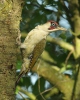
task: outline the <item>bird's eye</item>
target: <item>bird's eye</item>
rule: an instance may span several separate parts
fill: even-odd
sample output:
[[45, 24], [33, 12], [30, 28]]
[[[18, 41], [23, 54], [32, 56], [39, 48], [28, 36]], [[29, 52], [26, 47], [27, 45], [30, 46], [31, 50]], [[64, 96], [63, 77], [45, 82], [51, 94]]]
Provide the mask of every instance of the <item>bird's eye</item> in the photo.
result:
[[55, 29], [58, 25], [56, 22], [52, 21], [50, 23], [50, 27], [48, 29], [50, 30]]
[[51, 22], [51, 26], [55, 26], [55, 25], [54, 21], [52, 24]]

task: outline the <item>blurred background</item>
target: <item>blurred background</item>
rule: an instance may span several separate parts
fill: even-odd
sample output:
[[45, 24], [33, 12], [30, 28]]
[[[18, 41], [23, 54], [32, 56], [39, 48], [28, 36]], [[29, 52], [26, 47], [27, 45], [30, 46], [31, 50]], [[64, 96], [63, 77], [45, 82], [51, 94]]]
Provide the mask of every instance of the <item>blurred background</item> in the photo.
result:
[[[29, 31], [33, 29], [36, 26], [40, 24], [44, 24], [45, 23], [49, 20], [53, 20], [57, 22], [61, 26], [67, 29], [67, 31], [66, 32], [62, 31], [58, 31], [50, 34], [48, 37], [53, 39], [58, 38], [58, 41], [61, 40], [68, 43], [73, 44], [74, 42], [74, 37], [72, 34], [74, 31], [75, 33], [75, 21], [71, 19], [74, 17], [74, 11], [75, 9], [79, 10], [78, 8], [74, 7], [74, 6], [71, 1], [72, 0], [25, 0], [25, 2], [23, 5], [22, 15], [22, 19], [20, 24], [20, 28], [22, 37], [21, 38], [22, 42], [23, 42]], [[61, 98], [63, 94], [60, 92], [57, 93], [57, 94], [51, 91], [52, 88], [55, 88], [55, 85], [53, 85], [45, 79], [37, 74], [33, 72], [29, 72], [28, 75], [24, 76], [20, 81], [18, 85], [19, 85], [19, 89], [21, 86], [22, 90], [21, 92], [18, 92], [18, 88], [16, 91], [16, 100], [34, 100], [27, 96], [25, 92], [26, 91], [35, 95], [37, 99], [35, 100], [62, 100], [62, 98]], [[59, 70], [64, 74], [69, 75], [67, 76], [73, 78], [73, 74], [75, 74], [71, 72], [73, 71], [74, 73], [74, 70], [72, 66], [76, 63], [75, 62], [73, 55], [70, 56], [68, 61], [67, 62], [67, 69], [65, 69], [65, 61], [69, 53], [69, 52], [67, 49], [63, 48], [59, 45], [48, 40], [47, 40], [45, 49], [40, 58], [39, 57], [40, 66], [55, 66], [55, 69], [58, 70]], [[17, 64], [17, 75], [19, 74], [22, 62], [21, 59], [18, 59]], [[79, 0], [78, 2], [80, 2]]]

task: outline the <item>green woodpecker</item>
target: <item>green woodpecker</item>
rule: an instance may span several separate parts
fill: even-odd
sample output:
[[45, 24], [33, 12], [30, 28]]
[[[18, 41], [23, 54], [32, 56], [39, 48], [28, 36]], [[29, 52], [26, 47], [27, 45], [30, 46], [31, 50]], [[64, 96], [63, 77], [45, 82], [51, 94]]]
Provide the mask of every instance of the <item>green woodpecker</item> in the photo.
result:
[[22, 52], [23, 60], [23, 62], [20, 73], [16, 82], [16, 86], [22, 76], [25, 74], [27, 74], [34, 65], [43, 51], [45, 47], [46, 43], [46, 38], [49, 33], [52, 32], [59, 30], [63, 30], [66, 31], [66, 29], [62, 27], [59, 26], [56, 22], [51, 20], [52, 21], [49, 21], [46, 23], [45, 24], [36, 26], [33, 30], [30, 31], [24, 41], [21, 45], [20, 47]]

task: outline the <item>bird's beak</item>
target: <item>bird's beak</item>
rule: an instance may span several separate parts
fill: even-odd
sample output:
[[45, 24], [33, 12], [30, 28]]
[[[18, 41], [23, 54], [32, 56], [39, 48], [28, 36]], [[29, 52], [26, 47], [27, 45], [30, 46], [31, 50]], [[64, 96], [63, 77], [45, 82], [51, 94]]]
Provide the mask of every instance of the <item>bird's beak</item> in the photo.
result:
[[58, 25], [57, 30], [60, 30], [67, 31], [67, 29], [59, 26]]
[[48, 32], [52, 32], [60, 30], [64, 31], [68, 31], [66, 30], [68, 29], [58, 26], [56, 28], [49, 30], [48, 31]]

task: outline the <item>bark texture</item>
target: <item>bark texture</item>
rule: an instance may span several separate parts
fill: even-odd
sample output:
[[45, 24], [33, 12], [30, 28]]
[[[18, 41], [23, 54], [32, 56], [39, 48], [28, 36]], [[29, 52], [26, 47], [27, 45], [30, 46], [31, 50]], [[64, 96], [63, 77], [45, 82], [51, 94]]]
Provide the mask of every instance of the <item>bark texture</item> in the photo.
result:
[[21, 14], [21, 8], [22, 10], [21, 5], [22, 1], [20, 0], [0, 0], [0, 100], [15, 100], [15, 89], [16, 73], [16, 69], [17, 53], [17, 46], [18, 48], [16, 41], [17, 38], [19, 33], [19, 27], [21, 16], [20, 18]]

